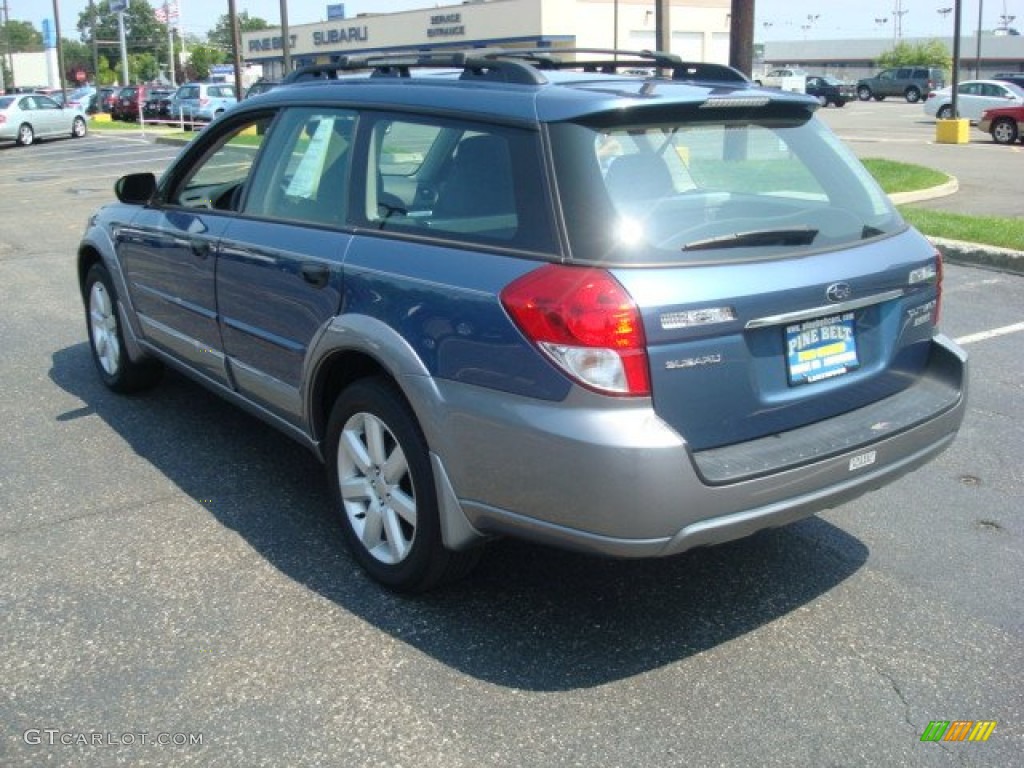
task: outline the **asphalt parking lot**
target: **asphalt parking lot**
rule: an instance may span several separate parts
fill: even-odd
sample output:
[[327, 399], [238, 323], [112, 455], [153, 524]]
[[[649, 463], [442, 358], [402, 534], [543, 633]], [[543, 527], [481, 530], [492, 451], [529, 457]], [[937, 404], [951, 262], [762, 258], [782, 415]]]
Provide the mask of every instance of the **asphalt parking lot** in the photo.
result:
[[819, 110], [818, 114], [851, 148], [861, 158], [873, 157], [917, 164], [936, 169], [958, 178], [959, 194], [915, 204], [920, 207], [977, 215], [1024, 217], [1024, 144], [1005, 146], [995, 144], [989, 135], [971, 126], [968, 135], [969, 143], [961, 145], [935, 143], [935, 120], [924, 115], [922, 104], [909, 104], [899, 99], [887, 99], [882, 102], [853, 102], [840, 109], [832, 107]]
[[[960, 437], [938, 460], [891, 486], [814, 518], [730, 544], [662, 561], [616, 562], [507, 542], [494, 545], [474, 576], [449, 589], [417, 599], [395, 597], [366, 579], [347, 555], [327, 504], [322, 468], [301, 447], [174, 374], [151, 394], [123, 399], [103, 389], [92, 367], [72, 257], [87, 218], [125, 171], [163, 168], [176, 150], [144, 138], [92, 135], [82, 140], [0, 149], [0, 295], [3, 341], [0, 473], [0, 766], [113, 765], [525, 767], [801, 766], [1011, 766], [1024, 754], [1024, 477], [1019, 456], [1024, 445], [1024, 276], [947, 265], [942, 324], [972, 355], [970, 406]], [[985, 742], [922, 743], [930, 721], [995, 721]], [[857, 151], [863, 108], [908, 109], [884, 102], [827, 111]], [[1020, 152], [974, 144], [958, 149], [993, 159], [990, 180], [1010, 177]], [[896, 133], [871, 142], [934, 153], [923, 138]]]

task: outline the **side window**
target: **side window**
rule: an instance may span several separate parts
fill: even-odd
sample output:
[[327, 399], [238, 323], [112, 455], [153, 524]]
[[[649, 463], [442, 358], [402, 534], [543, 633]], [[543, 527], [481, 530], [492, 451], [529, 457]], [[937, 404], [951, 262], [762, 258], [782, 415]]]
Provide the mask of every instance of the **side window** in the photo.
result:
[[349, 173], [356, 116], [353, 111], [338, 109], [294, 108], [284, 112], [275, 124], [265, 154], [253, 181], [253, 190], [244, 213], [258, 216], [337, 226], [345, 222], [349, 196]]
[[176, 183], [168, 198], [168, 204], [192, 208], [203, 208], [230, 211], [240, 210], [248, 179], [263, 140], [269, 118], [264, 117], [259, 120], [244, 123], [227, 132], [213, 147], [190, 171], [187, 175]]
[[554, 248], [541, 162], [539, 135], [531, 131], [442, 120], [390, 119], [382, 117], [373, 121], [369, 131], [368, 162], [365, 180], [365, 199], [360, 199], [360, 218], [375, 229], [431, 236], [483, 244], [550, 252]]

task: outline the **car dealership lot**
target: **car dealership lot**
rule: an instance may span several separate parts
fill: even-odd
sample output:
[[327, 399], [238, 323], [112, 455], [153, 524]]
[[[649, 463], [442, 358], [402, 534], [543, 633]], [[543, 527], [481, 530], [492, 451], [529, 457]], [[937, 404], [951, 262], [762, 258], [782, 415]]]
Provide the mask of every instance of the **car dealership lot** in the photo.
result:
[[[0, 682], [0, 765], [182, 765], [662, 766], [671, 765], [1011, 765], [1024, 747], [1024, 598], [1018, 584], [1024, 563], [1024, 479], [1021, 472], [1024, 278], [949, 265], [943, 307], [945, 332], [968, 340], [973, 375], [968, 416], [956, 444], [938, 460], [880, 492], [793, 526], [667, 561], [609, 562], [517, 544], [498, 544], [469, 580], [420, 600], [394, 597], [369, 581], [346, 554], [328, 507], [321, 467], [298, 446], [184, 379], [172, 375], [151, 395], [122, 399], [105, 391], [92, 368], [71, 258], [87, 218], [123, 171], [162, 168], [176, 150], [144, 140], [92, 135], [0, 153], [0, 264], [5, 352], [0, 374], [4, 436], [0, 460]], [[932, 720], [996, 720], [986, 743], [921, 743], [920, 735]], [[877, 141], [916, 151], [914, 138], [891, 133]], [[972, 145], [958, 149], [996, 158], [1004, 175], [1008, 157]], [[890, 108], [887, 102], [828, 110], [828, 119], [864, 108]]]
[[961, 194], [916, 204], [920, 207], [977, 215], [1013, 217], [1024, 216], [1024, 145], [1002, 146], [993, 142], [991, 136], [972, 125], [969, 130], [969, 143], [964, 145], [935, 144], [935, 121], [925, 115], [921, 105], [889, 99], [882, 102], [852, 102], [842, 109], [821, 109], [818, 114], [861, 158], [874, 157], [931, 167], [957, 177]]

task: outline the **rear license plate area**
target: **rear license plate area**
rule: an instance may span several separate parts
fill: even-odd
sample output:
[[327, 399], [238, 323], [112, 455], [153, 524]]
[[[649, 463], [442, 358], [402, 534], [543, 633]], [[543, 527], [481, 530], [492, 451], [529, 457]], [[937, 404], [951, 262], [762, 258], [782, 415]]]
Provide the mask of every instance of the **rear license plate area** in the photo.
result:
[[847, 313], [810, 320], [785, 327], [785, 337], [788, 381], [790, 386], [799, 386], [842, 376], [859, 367], [854, 312]]

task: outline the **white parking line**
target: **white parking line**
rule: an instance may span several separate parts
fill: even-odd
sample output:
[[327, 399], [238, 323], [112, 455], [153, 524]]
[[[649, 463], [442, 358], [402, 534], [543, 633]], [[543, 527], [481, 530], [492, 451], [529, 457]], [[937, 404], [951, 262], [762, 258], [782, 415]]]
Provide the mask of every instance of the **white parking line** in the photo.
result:
[[961, 337], [955, 339], [956, 343], [960, 345], [965, 345], [1013, 333], [1024, 331], [1024, 322], [1006, 326]]

